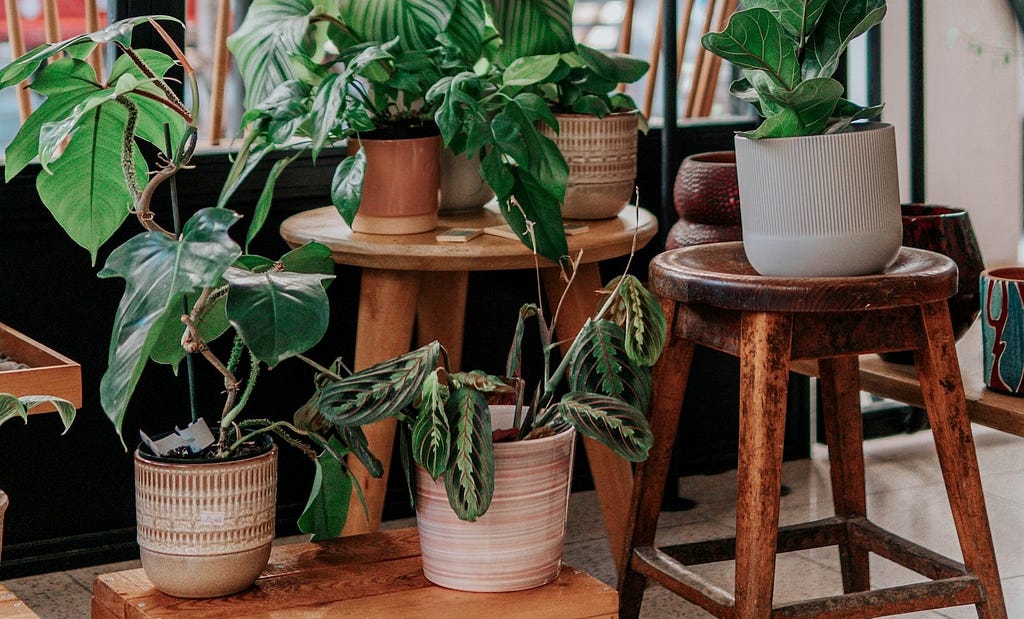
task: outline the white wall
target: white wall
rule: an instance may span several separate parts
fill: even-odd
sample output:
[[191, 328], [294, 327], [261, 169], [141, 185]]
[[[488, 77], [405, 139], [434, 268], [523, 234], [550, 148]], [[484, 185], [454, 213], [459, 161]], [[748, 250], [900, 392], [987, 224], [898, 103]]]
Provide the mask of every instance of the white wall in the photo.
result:
[[[988, 266], [1016, 263], [1022, 227], [1022, 163], [1021, 118], [1018, 83], [1020, 72], [1016, 22], [1007, 0], [928, 0], [925, 4], [925, 195], [927, 202], [967, 208]], [[897, 126], [902, 200], [909, 201], [909, 117], [907, 93], [907, 1], [890, 0], [882, 31], [883, 63], [882, 73], [883, 101], [887, 104], [882, 119]], [[1005, 62], [1006, 50], [1011, 50], [1010, 62]]]

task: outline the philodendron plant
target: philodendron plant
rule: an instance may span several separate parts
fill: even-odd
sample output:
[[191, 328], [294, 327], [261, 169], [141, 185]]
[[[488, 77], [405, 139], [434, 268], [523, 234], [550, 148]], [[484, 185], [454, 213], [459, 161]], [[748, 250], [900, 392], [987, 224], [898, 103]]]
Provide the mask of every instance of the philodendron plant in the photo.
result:
[[725, 30], [704, 35], [702, 42], [704, 48], [743, 69], [743, 77], [731, 84], [731, 93], [741, 100], [751, 103], [765, 120], [758, 129], [740, 134], [750, 138], [788, 137], [843, 132], [855, 121], [872, 119], [880, 113], [882, 106], [863, 107], [844, 98], [844, 87], [832, 77], [850, 41], [880, 23], [886, 12], [886, 0], [746, 0], [741, 10], [732, 15]]
[[[408, 466], [413, 462], [423, 467], [434, 479], [443, 478], [450, 505], [459, 518], [472, 522], [488, 510], [494, 490], [494, 442], [540, 438], [573, 427], [585, 436], [601, 442], [629, 461], [645, 460], [653, 439], [645, 415], [651, 394], [651, 366], [659, 357], [666, 338], [666, 320], [658, 302], [634, 276], [624, 275], [610, 282], [601, 292], [606, 297], [571, 342], [560, 361], [555, 363], [554, 319], [549, 324], [540, 305], [528, 304], [521, 308], [503, 377], [480, 371], [450, 372], [445, 350], [436, 342], [343, 378], [323, 377], [317, 394], [296, 415], [296, 426], [314, 428], [331, 424], [343, 428], [355, 428], [393, 416], [400, 422], [402, 454], [408, 480], [413, 478]], [[521, 348], [527, 323], [536, 320], [543, 353], [543, 373], [537, 385], [528, 385], [521, 375]], [[492, 403], [516, 404], [515, 421], [511, 429], [493, 430], [488, 406]], [[378, 462], [370, 471], [380, 471]]]
[[8, 393], [0, 393], [0, 425], [17, 418], [27, 423], [29, 410], [37, 406], [49, 403], [55, 408], [60, 417], [66, 433], [75, 419], [76, 409], [72, 403], [59, 397], [46, 395], [30, 395], [18, 397]]
[[[310, 503], [327, 488], [351, 482], [342, 464], [345, 450], [342, 440], [295, 427], [291, 422], [242, 418], [261, 369], [302, 354], [323, 338], [330, 312], [325, 287], [332, 277], [333, 265], [328, 248], [313, 243], [274, 259], [246, 254], [228, 233], [241, 216], [225, 208], [201, 208], [179, 228], [177, 204], [172, 190], [172, 213], [157, 213], [150, 207], [157, 188], [188, 166], [197, 140], [198, 90], [192, 66], [158, 23], [178, 21], [163, 17], [123, 19], [97, 32], [38, 47], [0, 71], [0, 88], [31, 79], [29, 86], [46, 99], [25, 122], [6, 151], [6, 175], [9, 180], [37, 157], [42, 166], [35, 182], [42, 201], [67, 234], [93, 256], [130, 215], [142, 230], [111, 252], [98, 276], [123, 278], [126, 288], [115, 315], [107, 366], [99, 387], [102, 408], [119, 433], [142, 370], [151, 361], [176, 366], [191, 353], [202, 356], [223, 378], [225, 397], [210, 445], [201, 451], [194, 445], [178, 447], [173, 456], [218, 459], [245, 452], [258, 434], [275, 433], [320, 463], [330, 459], [340, 463], [318, 477]], [[176, 56], [130, 46], [133, 28], [148, 21], [162, 35]], [[121, 53], [106, 76], [97, 75], [85, 58], [97, 45], [114, 44]], [[176, 62], [182, 66], [191, 97], [190, 108], [177, 96], [163, 75]], [[221, 359], [209, 345], [230, 331], [229, 358]], [[10, 399], [0, 399], [0, 418], [22, 412]], [[151, 170], [139, 147], [144, 143], [159, 153]], [[193, 403], [190, 428], [201, 428], [199, 406]]]

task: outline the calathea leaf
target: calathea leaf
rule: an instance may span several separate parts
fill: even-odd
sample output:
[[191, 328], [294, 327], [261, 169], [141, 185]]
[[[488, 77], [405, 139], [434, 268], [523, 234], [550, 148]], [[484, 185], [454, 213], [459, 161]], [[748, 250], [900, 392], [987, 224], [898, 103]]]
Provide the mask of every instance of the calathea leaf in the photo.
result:
[[127, 287], [115, 315], [107, 368], [100, 385], [101, 404], [119, 433], [128, 403], [158, 336], [156, 327], [168, 312], [180, 313], [182, 296], [216, 284], [224, 272], [241, 253], [240, 249], [228, 235], [228, 229], [238, 218], [238, 214], [224, 209], [209, 208], [198, 211], [184, 226], [180, 238], [175, 239], [158, 232], [142, 232], [114, 250], [98, 275], [102, 277], [122, 277]]
[[782, 28], [770, 12], [760, 7], [733, 13], [724, 31], [707, 33], [701, 38], [702, 45], [713, 53], [742, 68], [763, 71], [780, 87], [791, 91], [799, 80], [800, 68], [796, 53], [796, 46], [784, 33]]
[[[315, 460], [315, 473], [309, 498], [305, 507], [297, 522], [299, 528], [303, 533], [312, 534], [311, 540], [331, 539], [340, 535], [347, 517], [347, 511], [352, 492], [353, 482], [343, 463], [337, 460], [328, 450], [324, 450]], [[339, 456], [348, 452], [336, 438], [331, 438], [330, 445]]]
[[444, 407], [449, 394], [448, 386], [443, 384], [438, 375], [438, 371], [427, 375], [421, 390], [421, 399], [418, 409], [418, 414], [411, 430], [411, 443], [413, 460], [427, 471], [431, 478], [436, 480], [447, 468], [451, 453], [452, 436], [448, 416]]
[[499, 54], [499, 60], [507, 66], [520, 57], [542, 54], [555, 54], [573, 50], [575, 44], [572, 29], [572, 3], [561, 0], [486, 0], [490, 8], [496, 30], [501, 34], [502, 44]]
[[295, 273], [274, 270], [258, 273], [232, 267], [223, 272], [228, 284], [227, 317], [246, 345], [259, 360], [272, 367], [284, 359], [304, 352], [316, 344], [325, 335], [329, 316], [329, 303], [321, 281], [328, 276], [317, 274]]
[[626, 351], [624, 339], [625, 333], [622, 327], [608, 320], [587, 320], [567, 352], [569, 363], [567, 378], [571, 390], [581, 392], [594, 392], [617, 398], [630, 403], [640, 410], [646, 410], [651, 394], [651, 374], [649, 368], [633, 362]]
[[443, 477], [450, 506], [460, 519], [471, 522], [483, 515], [489, 507], [494, 492], [494, 456], [491, 432], [490, 415], [485, 398], [481, 393], [466, 388], [456, 390], [452, 393], [447, 405], [448, 414], [454, 427], [454, 449], [448, 470]]
[[351, 228], [361, 200], [366, 163], [365, 149], [361, 146], [356, 153], [345, 158], [336, 169], [331, 183], [331, 195], [332, 203], [345, 221]]
[[558, 411], [563, 418], [586, 437], [599, 441], [627, 460], [637, 462], [645, 460], [653, 441], [653, 436], [644, 415], [635, 407], [620, 400], [604, 395], [592, 393], [572, 392], [564, 396], [558, 405]]
[[324, 418], [338, 426], [364, 425], [398, 415], [419, 396], [421, 386], [428, 375], [437, 369], [440, 356], [441, 348], [437, 342], [433, 342], [409, 353], [380, 363], [323, 386], [320, 391], [319, 412]]
[[362, 40], [389, 41], [398, 36], [400, 49], [405, 50], [418, 50], [429, 49], [437, 46], [437, 35], [445, 31], [456, 5], [456, 0], [350, 0], [343, 4], [341, 17]]
[[659, 302], [635, 276], [625, 275], [614, 279], [606, 285], [605, 291], [616, 295], [610, 300], [609, 318], [624, 328], [626, 353], [635, 364], [652, 367], [659, 357], [666, 341], [667, 333], [666, 318]]
[[363, 430], [360, 426], [347, 426], [340, 429], [350, 450], [357, 458], [371, 476], [378, 478], [382, 476], [384, 471], [383, 466], [379, 459], [370, 451], [367, 439]]
[[266, 98], [277, 86], [294, 77], [290, 58], [291, 54], [302, 53], [311, 57], [315, 52], [311, 42], [306, 37], [314, 7], [310, 0], [254, 0], [247, 10], [245, 19], [238, 29], [228, 39], [228, 47], [238, 66], [245, 88], [245, 106], [250, 107]]
[[445, 32], [454, 44], [465, 66], [472, 66], [481, 56], [483, 52], [483, 44], [486, 27], [486, 15], [482, 0], [456, 0], [454, 9], [446, 27]]
[[835, 73], [841, 56], [851, 41], [882, 21], [886, 11], [886, 0], [833, 0], [826, 3], [818, 24], [809, 40], [802, 70], [805, 79], [816, 77], [830, 77]]
[[506, 364], [506, 377], [519, 376], [521, 368], [522, 348], [522, 343], [525, 332], [525, 326], [526, 320], [540, 316], [540, 310], [537, 304], [525, 304], [521, 307], [519, 312], [512, 342]]

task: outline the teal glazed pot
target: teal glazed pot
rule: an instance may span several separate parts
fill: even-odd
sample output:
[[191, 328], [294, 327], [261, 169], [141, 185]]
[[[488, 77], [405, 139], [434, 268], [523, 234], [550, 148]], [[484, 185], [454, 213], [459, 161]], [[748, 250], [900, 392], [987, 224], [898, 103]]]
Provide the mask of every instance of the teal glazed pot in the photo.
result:
[[1024, 267], [1005, 267], [985, 271], [980, 278], [980, 288], [982, 311], [982, 351], [985, 383], [989, 388], [1016, 396], [1024, 395]]

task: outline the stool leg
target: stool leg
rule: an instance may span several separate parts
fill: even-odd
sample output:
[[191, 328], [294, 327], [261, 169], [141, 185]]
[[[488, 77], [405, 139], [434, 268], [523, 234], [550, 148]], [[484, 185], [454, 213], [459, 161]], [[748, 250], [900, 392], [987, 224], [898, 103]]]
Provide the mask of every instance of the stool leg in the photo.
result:
[[[819, 359], [819, 374], [824, 423], [829, 456], [834, 509], [837, 516], [848, 518], [866, 516], [865, 470], [863, 450], [863, 427], [859, 398], [860, 389], [857, 356]], [[845, 541], [838, 547], [845, 593], [870, 590], [868, 550]]]
[[781, 482], [781, 475], [792, 327], [791, 314], [765, 313], [743, 313], [740, 326], [740, 413], [736, 549], [735, 616], [750, 619], [770, 617], [772, 607]]
[[1007, 617], [988, 519], [985, 506], [973, 437], [966, 409], [966, 403], [946, 301], [921, 306], [921, 316], [927, 343], [925, 347], [915, 352], [915, 361], [951, 508], [966, 567], [978, 576], [984, 589], [984, 600], [976, 605], [979, 616], [984, 619], [1003, 619]]
[[662, 301], [669, 327], [669, 339], [661, 357], [653, 369], [653, 393], [649, 415], [654, 441], [647, 460], [636, 465], [633, 479], [631, 503], [620, 563], [619, 586], [619, 618], [632, 619], [638, 616], [643, 597], [646, 578], [634, 570], [631, 563], [633, 549], [637, 547], [653, 547], [661, 501], [689, 374], [694, 347], [692, 341], [672, 335], [675, 315], [675, 303], [671, 301]]

